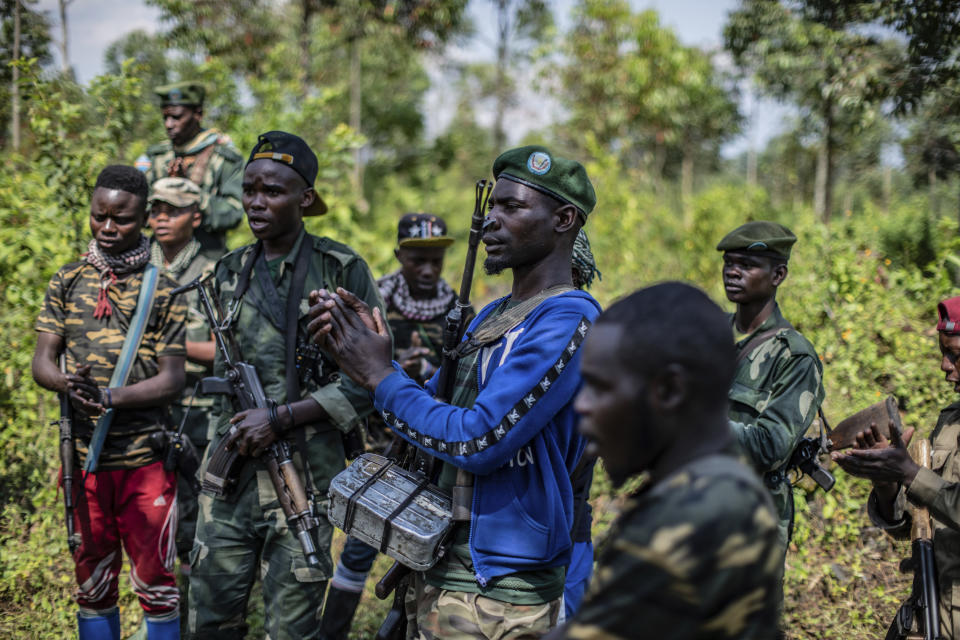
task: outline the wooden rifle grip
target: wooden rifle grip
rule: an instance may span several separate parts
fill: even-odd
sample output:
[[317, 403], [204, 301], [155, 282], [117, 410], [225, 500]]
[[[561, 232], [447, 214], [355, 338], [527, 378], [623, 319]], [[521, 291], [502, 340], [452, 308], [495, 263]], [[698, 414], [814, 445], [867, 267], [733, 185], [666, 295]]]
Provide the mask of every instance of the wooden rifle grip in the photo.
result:
[[[911, 530], [911, 540], [933, 540], [933, 530], [931, 518], [926, 507], [915, 506], [911, 508], [912, 523]], [[931, 450], [930, 441], [924, 438], [913, 441], [909, 448], [911, 456], [918, 465], [926, 469], [931, 469]]]

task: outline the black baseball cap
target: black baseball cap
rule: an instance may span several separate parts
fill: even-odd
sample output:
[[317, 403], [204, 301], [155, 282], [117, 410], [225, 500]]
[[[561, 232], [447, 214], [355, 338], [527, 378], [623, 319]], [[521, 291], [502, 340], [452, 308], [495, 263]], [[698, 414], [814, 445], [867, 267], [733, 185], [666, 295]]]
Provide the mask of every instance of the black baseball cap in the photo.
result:
[[288, 165], [298, 173], [315, 191], [316, 195], [313, 204], [303, 211], [305, 216], [318, 216], [327, 213], [327, 207], [314, 186], [318, 170], [318, 159], [307, 143], [301, 138], [291, 133], [280, 131], [271, 131], [259, 135], [258, 140], [251, 151], [247, 164], [260, 159], [269, 159]]
[[398, 247], [446, 247], [454, 242], [454, 238], [447, 235], [447, 227], [445, 221], [438, 216], [427, 213], [407, 213], [401, 219], [398, 225]]

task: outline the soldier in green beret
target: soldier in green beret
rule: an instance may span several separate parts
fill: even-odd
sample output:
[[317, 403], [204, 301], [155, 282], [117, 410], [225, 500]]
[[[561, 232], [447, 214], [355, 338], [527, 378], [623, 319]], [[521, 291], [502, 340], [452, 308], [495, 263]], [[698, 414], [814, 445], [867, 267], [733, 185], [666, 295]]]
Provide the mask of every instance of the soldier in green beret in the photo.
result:
[[783, 317], [776, 300], [777, 291], [787, 276], [791, 248], [798, 238], [783, 225], [767, 221], [754, 221], [743, 225], [726, 235], [716, 247], [723, 252], [722, 278], [727, 298], [737, 306], [730, 320], [738, 337], [736, 373], [729, 394], [729, 418], [738, 442], [772, 493], [779, 520], [779, 537], [784, 557], [792, 532], [794, 509], [792, 487], [788, 477], [788, 464], [798, 443], [812, 423], [824, 398], [821, 362], [812, 344]]
[[[436, 401], [438, 378], [446, 374], [445, 365], [422, 387], [398, 365], [390, 363], [392, 352], [383, 317], [375, 333], [363, 322], [372, 312], [347, 291], [313, 291], [310, 329], [314, 338], [337, 360], [346, 375], [374, 394], [374, 404], [396, 434], [444, 463], [437, 483], [446, 490], [459, 485], [458, 495], [472, 494], [472, 498], [459, 503], [467, 513], [455, 523], [449, 550], [430, 570], [415, 574], [406, 598], [408, 618], [415, 627], [406, 637], [467, 638], [535, 638], [544, 635], [559, 619], [567, 574], [578, 533], [574, 497], [585, 440], [577, 432], [572, 399], [580, 385], [578, 348], [601, 307], [589, 294], [578, 289], [592, 280], [596, 268], [580, 233], [597, 200], [584, 166], [535, 145], [506, 151], [492, 165], [497, 182], [491, 194], [482, 238], [487, 254], [483, 267], [489, 275], [512, 271], [511, 294], [487, 305], [472, 322], [452, 373], [453, 389], [450, 403]], [[463, 471], [473, 477], [473, 485], [455, 484]]]
[[202, 224], [196, 231], [196, 237], [206, 254], [215, 259], [226, 251], [226, 232], [239, 224], [244, 214], [241, 203], [243, 159], [227, 136], [216, 129], [202, 127], [203, 106], [205, 94], [204, 86], [196, 82], [183, 82], [156, 87], [154, 91], [160, 102], [164, 124], [169, 140], [149, 147], [147, 151], [149, 166], [146, 172], [148, 183], [152, 185], [163, 177], [181, 177], [189, 179], [200, 187], [202, 196], [200, 206], [203, 217]]

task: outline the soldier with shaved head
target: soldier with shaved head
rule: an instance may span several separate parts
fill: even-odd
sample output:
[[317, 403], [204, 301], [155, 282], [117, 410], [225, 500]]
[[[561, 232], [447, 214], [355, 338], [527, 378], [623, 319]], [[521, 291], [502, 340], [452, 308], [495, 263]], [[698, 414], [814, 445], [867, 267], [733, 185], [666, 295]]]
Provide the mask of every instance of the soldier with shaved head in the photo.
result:
[[601, 639], [655, 637], [661, 640], [725, 639], [754, 640], [773, 638], [777, 632], [777, 601], [780, 558], [776, 519], [768, 492], [758, 477], [731, 453], [736, 445], [727, 420], [727, 394], [735, 369], [735, 349], [726, 318], [720, 308], [698, 289], [681, 283], [666, 283], [638, 291], [610, 307], [594, 324], [584, 343], [581, 368], [584, 385], [575, 402], [580, 432], [588, 439], [587, 454], [599, 455], [615, 485], [644, 472], [649, 480], [629, 497], [605, 542], [598, 544], [598, 565], [590, 588], [576, 617], [548, 638]]

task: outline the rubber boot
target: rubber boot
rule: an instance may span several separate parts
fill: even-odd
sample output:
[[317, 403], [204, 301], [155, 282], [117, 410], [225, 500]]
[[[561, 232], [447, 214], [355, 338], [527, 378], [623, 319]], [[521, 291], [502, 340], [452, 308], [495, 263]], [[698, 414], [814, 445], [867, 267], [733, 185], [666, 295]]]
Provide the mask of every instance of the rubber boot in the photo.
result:
[[172, 619], [159, 622], [148, 619], [145, 619], [147, 635], [147, 640], [180, 640], [180, 621], [179, 616]]
[[120, 621], [118, 608], [114, 608], [105, 615], [88, 615], [78, 612], [77, 616], [78, 624], [78, 634], [79, 640], [120, 640]]
[[324, 608], [321, 625], [321, 640], [346, 640], [350, 629], [351, 623], [360, 600], [363, 593], [344, 590], [331, 586], [328, 591]]

